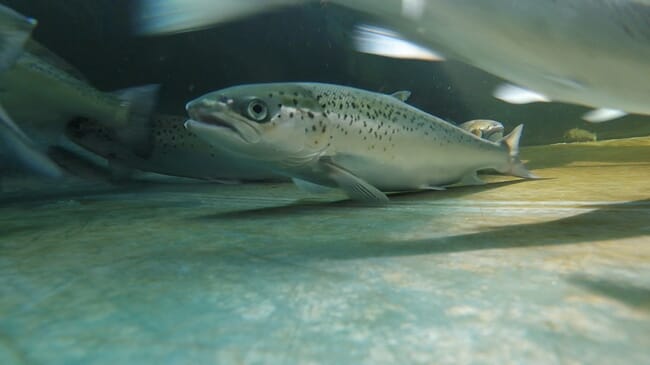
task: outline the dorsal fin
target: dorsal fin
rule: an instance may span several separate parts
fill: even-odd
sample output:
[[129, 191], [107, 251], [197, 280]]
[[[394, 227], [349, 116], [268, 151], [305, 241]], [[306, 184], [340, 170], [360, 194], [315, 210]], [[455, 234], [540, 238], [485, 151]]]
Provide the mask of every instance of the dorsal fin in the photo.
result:
[[511, 131], [511, 133], [502, 138], [498, 143], [501, 144], [505, 144], [508, 148], [510, 156], [518, 156], [519, 152], [519, 143], [523, 129], [523, 124], [520, 124]]
[[403, 102], [406, 102], [411, 95], [411, 92], [407, 90], [400, 90], [402, 91], [398, 91], [391, 94], [389, 95]]
[[77, 69], [66, 61], [39, 43], [31, 39], [25, 44], [25, 49], [34, 56], [50, 64], [72, 76], [77, 79], [84, 82], [88, 82], [87, 78]]

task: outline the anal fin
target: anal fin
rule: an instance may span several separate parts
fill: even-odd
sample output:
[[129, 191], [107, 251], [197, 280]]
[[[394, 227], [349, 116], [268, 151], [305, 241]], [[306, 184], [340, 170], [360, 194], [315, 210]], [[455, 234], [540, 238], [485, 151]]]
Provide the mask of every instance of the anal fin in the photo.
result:
[[461, 185], [465, 186], [482, 185], [487, 184], [483, 180], [479, 178], [475, 170], [474, 172], [469, 173], [464, 176], [463, 177], [459, 183]]

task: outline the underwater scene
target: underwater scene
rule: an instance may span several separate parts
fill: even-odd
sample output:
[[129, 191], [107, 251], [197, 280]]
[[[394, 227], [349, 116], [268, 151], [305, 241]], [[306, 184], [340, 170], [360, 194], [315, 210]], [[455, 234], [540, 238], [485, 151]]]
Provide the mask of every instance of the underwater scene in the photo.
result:
[[650, 0], [79, 0], [0, 0], [0, 364], [650, 364]]

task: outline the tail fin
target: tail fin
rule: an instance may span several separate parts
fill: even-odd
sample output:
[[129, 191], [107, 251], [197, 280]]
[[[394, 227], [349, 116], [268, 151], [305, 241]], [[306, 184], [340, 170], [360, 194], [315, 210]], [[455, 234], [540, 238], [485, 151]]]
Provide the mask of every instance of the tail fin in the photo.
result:
[[516, 126], [511, 133], [501, 139], [498, 144], [507, 146], [509, 153], [509, 162], [505, 167], [499, 170], [499, 172], [510, 175], [525, 178], [534, 179], [539, 178], [530, 172], [524, 165], [519, 158], [519, 143], [523, 129], [523, 124]]
[[48, 157], [36, 148], [33, 143], [11, 119], [0, 106], [0, 140], [1, 142], [0, 147], [4, 147], [13, 159], [17, 160], [21, 165], [25, 166], [30, 170], [42, 176], [52, 178], [59, 178], [63, 176], [62, 170]]
[[151, 124], [151, 115], [157, 100], [159, 85], [146, 85], [117, 91], [116, 95], [127, 105], [128, 113], [127, 125], [115, 129], [117, 136], [122, 142], [134, 147], [134, 152], [141, 157], [146, 157], [150, 154], [152, 145]]
[[25, 17], [5, 6], [0, 5], [0, 71], [4, 71], [12, 66], [16, 60], [22, 53], [24, 45], [36, 24], [35, 20]]

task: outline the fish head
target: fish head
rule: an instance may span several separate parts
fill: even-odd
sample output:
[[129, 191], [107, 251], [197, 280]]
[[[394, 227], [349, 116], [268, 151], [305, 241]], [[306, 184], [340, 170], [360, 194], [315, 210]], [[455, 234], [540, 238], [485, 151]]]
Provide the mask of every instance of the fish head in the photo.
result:
[[463, 123], [459, 127], [481, 138], [496, 142], [503, 137], [504, 127], [500, 122], [492, 120], [482, 119], [476, 119], [478, 120], [473, 120]]
[[308, 120], [323, 116], [321, 107], [308, 89], [296, 84], [251, 84], [231, 87], [210, 93], [189, 102], [186, 107], [190, 119], [184, 124], [186, 128], [215, 147], [258, 161], [272, 162], [307, 161], [318, 151], [308, 144], [306, 124]]

